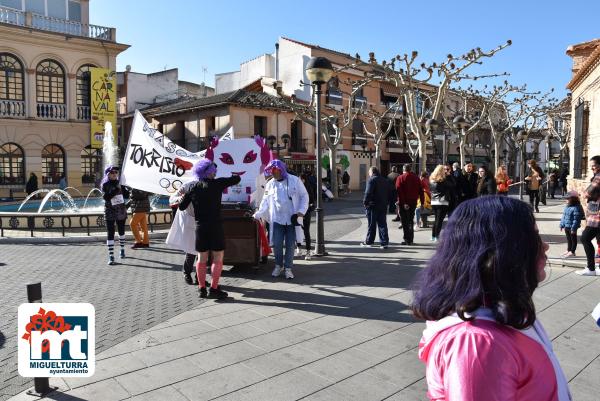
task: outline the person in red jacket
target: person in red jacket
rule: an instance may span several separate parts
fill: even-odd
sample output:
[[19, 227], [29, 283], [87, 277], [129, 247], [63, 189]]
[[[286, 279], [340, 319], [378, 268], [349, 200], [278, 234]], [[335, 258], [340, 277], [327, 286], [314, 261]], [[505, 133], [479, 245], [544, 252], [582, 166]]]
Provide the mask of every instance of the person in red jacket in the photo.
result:
[[398, 207], [400, 210], [404, 241], [400, 244], [405, 245], [412, 245], [414, 238], [414, 219], [417, 202], [418, 199], [424, 205], [424, 193], [421, 181], [417, 175], [412, 172], [410, 163], [403, 166], [403, 174], [398, 177], [396, 181], [396, 187], [398, 198]]

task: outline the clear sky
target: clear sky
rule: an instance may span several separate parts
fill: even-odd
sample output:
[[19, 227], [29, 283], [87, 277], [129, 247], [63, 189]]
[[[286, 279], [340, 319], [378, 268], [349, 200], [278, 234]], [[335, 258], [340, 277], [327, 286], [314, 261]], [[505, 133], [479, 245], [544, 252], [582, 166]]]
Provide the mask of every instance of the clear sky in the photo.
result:
[[478, 68], [477, 73], [511, 72], [510, 81], [515, 84], [527, 83], [530, 89], [545, 91], [553, 86], [560, 97], [566, 94], [565, 84], [570, 80], [571, 59], [564, 53], [569, 45], [600, 37], [600, 0], [521, 0], [489, 1], [481, 0], [448, 1], [368, 0], [299, 0], [295, 1], [245, 0], [196, 1], [192, 0], [90, 0], [90, 20], [92, 24], [116, 27], [118, 41], [132, 46], [116, 59], [119, 72], [129, 64], [133, 71], [147, 73], [178, 67], [180, 79], [199, 83], [203, 81], [212, 86], [214, 82], [214, 74], [238, 70], [241, 62], [272, 51], [279, 35], [352, 54], [359, 53], [366, 59], [369, 51], [374, 51], [378, 60], [418, 49], [421, 60], [428, 62], [442, 61], [447, 53], [460, 54], [474, 47], [490, 49], [510, 39], [514, 44]]

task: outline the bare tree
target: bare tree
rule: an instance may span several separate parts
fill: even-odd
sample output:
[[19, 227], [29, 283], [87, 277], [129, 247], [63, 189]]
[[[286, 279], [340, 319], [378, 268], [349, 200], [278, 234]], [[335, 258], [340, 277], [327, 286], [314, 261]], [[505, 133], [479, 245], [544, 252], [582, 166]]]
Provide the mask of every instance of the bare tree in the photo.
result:
[[[358, 80], [352, 80], [348, 79], [345, 83], [351, 90], [345, 93], [348, 98], [348, 104], [346, 108], [335, 108], [325, 105], [321, 111], [321, 124], [324, 143], [328, 150], [329, 154], [330, 180], [331, 190], [335, 198], [339, 196], [336, 170], [337, 156], [337, 148], [343, 140], [343, 133], [352, 123], [363, 110], [359, 107], [355, 107], [355, 100], [357, 95], [361, 90], [365, 86], [373, 79], [368, 77]], [[279, 94], [283, 102], [288, 105], [298, 118], [308, 124], [316, 128], [316, 110], [315, 105], [316, 99], [314, 94], [309, 104], [300, 102], [293, 96], [288, 98], [279, 91]], [[321, 168], [321, 161], [317, 160], [317, 168]]]
[[548, 109], [546, 121], [546, 129], [549, 135], [549, 138], [557, 140], [560, 147], [560, 168], [563, 169], [564, 158], [569, 155], [569, 151], [568, 146], [570, 142], [571, 131], [570, 127], [571, 119], [571, 101], [570, 97], [565, 97], [556, 107]]
[[[378, 80], [392, 83], [399, 88], [403, 98], [409, 130], [417, 140], [417, 150], [420, 162], [420, 170], [425, 170], [427, 159], [427, 141], [431, 139], [431, 125], [426, 126], [425, 122], [429, 119], [439, 120], [446, 93], [452, 83], [465, 79], [477, 79], [478, 77], [465, 74], [465, 70], [473, 65], [482, 64], [482, 59], [491, 57], [499, 51], [511, 45], [511, 40], [487, 52], [479, 48], [473, 49], [459, 57], [448, 54], [445, 61], [428, 65], [424, 63], [418, 65], [416, 61], [419, 52], [414, 51], [409, 55], [398, 55], [388, 62], [384, 62], [371, 70], [369, 74]], [[431, 85], [434, 75], [438, 76], [441, 81], [437, 88], [432, 89]], [[424, 107], [424, 97], [431, 99], [431, 108]], [[374, 64], [374, 57], [372, 56], [369, 64]], [[427, 91], [436, 92], [428, 95]], [[360, 62], [353, 65], [360, 65]]]
[[372, 106], [363, 111], [362, 115], [372, 122], [373, 129], [369, 130], [363, 119], [363, 127], [366, 134], [373, 139], [375, 150], [375, 166], [380, 170], [381, 158], [381, 147], [382, 143], [388, 136], [391, 130], [395, 125], [396, 118], [398, 111], [400, 108], [399, 100], [387, 107], [382, 113]]
[[[526, 85], [520, 86], [515, 86], [508, 83], [508, 81], [504, 81], [502, 85], [494, 86], [490, 90], [485, 89], [482, 93], [486, 102], [489, 103], [487, 117], [487, 125], [490, 129], [494, 148], [494, 162], [495, 170], [497, 170], [500, 164], [500, 157], [501, 147], [507, 134], [512, 133], [517, 124], [524, 119], [529, 110], [527, 106], [529, 102], [535, 94], [527, 93]], [[506, 144], [511, 148], [511, 152], [507, 153], [507, 157], [513, 156], [516, 149], [513, 142]], [[507, 166], [511, 164], [506, 159]]]
[[[521, 119], [517, 121], [518, 129], [512, 129], [505, 135], [504, 140], [512, 150], [519, 150], [521, 153], [521, 159], [519, 175], [522, 181], [525, 172], [524, 170], [525, 148], [530, 139], [537, 139], [534, 137], [544, 137], [541, 133], [541, 129], [548, 111], [556, 106], [556, 99], [550, 97], [554, 90], [552, 89], [545, 93], [528, 93], [521, 97], [518, 103], [523, 110]], [[533, 143], [534, 148], [536, 143]]]
[[[499, 100], [497, 96], [484, 97], [483, 92], [476, 89], [471, 86], [465, 89], [459, 88], [452, 90], [452, 94], [459, 98], [458, 108], [454, 109], [449, 103], [446, 107], [450, 113], [442, 113], [445, 124], [457, 135], [459, 147], [460, 161], [461, 166], [466, 165], [466, 140], [470, 134], [474, 143], [475, 132], [488, 120], [489, 110], [495, 107]], [[456, 124], [452, 118], [450, 118], [460, 116], [465, 122]], [[484, 89], [488, 88], [485, 85]]]

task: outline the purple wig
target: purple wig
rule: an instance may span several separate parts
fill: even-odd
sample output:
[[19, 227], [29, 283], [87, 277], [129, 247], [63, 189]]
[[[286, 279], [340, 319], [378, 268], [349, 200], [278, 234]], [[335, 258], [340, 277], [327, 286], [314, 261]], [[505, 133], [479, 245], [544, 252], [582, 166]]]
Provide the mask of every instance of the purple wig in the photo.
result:
[[283, 180], [284, 179], [286, 179], [288, 175], [287, 170], [285, 163], [278, 159], [273, 159], [275, 160], [271, 160], [265, 168], [264, 173], [266, 177], [272, 175], [272, 169], [275, 168], [279, 169], [281, 172]]
[[207, 178], [209, 174], [216, 173], [217, 168], [213, 161], [207, 158], [203, 158], [195, 163], [192, 169], [193, 175], [199, 180], [203, 180]]
[[438, 320], [456, 312], [462, 320], [471, 320], [468, 314], [481, 307], [490, 308], [497, 322], [519, 329], [532, 325], [536, 319], [535, 309], [532, 299], [533, 292], [538, 285], [538, 262], [543, 252], [541, 239], [535, 225], [535, 219], [529, 206], [522, 201], [502, 196], [485, 196], [461, 203], [454, 211], [442, 233], [440, 244], [426, 267], [419, 275], [414, 285], [413, 301], [411, 307], [415, 316], [428, 320]]
[[104, 171], [104, 175], [102, 180], [100, 184], [100, 188], [107, 182], [109, 181], [109, 173], [114, 170], [118, 171], [118, 167], [116, 166], [110, 165], [106, 167]]

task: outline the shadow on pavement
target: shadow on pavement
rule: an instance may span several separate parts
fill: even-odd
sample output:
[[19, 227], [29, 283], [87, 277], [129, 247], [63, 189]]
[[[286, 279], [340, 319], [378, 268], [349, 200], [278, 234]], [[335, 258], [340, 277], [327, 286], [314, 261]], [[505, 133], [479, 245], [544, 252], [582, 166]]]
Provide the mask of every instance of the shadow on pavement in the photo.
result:
[[[319, 290], [332, 295], [316, 293], [291, 292], [283, 290], [245, 288], [241, 287], [227, 287], [231, 290], [243, 294], [234, 301], [238, 303], [266, 306], [274, 306], [307, 312], [319, 313], [324, 315], [365, 319], [392, 320], [390, 321], [413, 322], [417, 321], [409, 314], [399, 313], [408, 311], [408, 306], [402, 302], [355, 294], [340, 292], [332, 288], [323, 288]], [[260, 298], [255, 301], [251, 298]]]
[[54, 392], [49, 394], [44, 397], [44, 399], [46, 399], [58, 401], [84, 401], [85, 399], [70, 395], [68, 393], [64, 393], [57, 391]]
[[[174, 270], [181, 270], [181, 265], [172, 264], [172, 263], [161, 262], [157, 260], [153, 259], [146, 259], [127, 255], [126, 260], [117, 259], [117, 265], [125, 265], [129, 266], [142, 268], [147, 269]], [[158, 266], [154, 266], [150, 264], [141, 264], [131, 263], [128, 261], [136, 261], [162, 264], [165, 267]]]
[[[325, 257], [317, 259], [322, 263], [318, 265], [303, 265], [294, 267], [295, 278], [292, 283], [319, 289], [310, 293], [263, 288], [252, 288], [229, 286], [225, 289], [241, 294], [236, 299], [236, 303], [277, 306], [303, 311], [319, 313], [328, 315], [372, 319], [375, 310], [381, 310], [376, 319], [412, 322], [416, 321], [406, 314], [409, 306], [399, 301], [356, 293], [352, 293], [352, 287], [376, 287], [395, 289], [399, 293], [409, 289], [416, 275], [424, 267], [425, 261], [400, 258], [396, 260], [384, 259], [369, 259], [354, 257]], [[274, 278], [270, 276], [272, 264], [261, 270], [260, 274], [253, 273], [253, 279], [265, 282], [285, 282], [284, 278]], [[245, 276], [251, 274], [247, 270], [235, 269], [227, 274]], [[339, 291], [342, 286], [346, 291]], [[383, 314], [387, 311], [388, 315]]]

